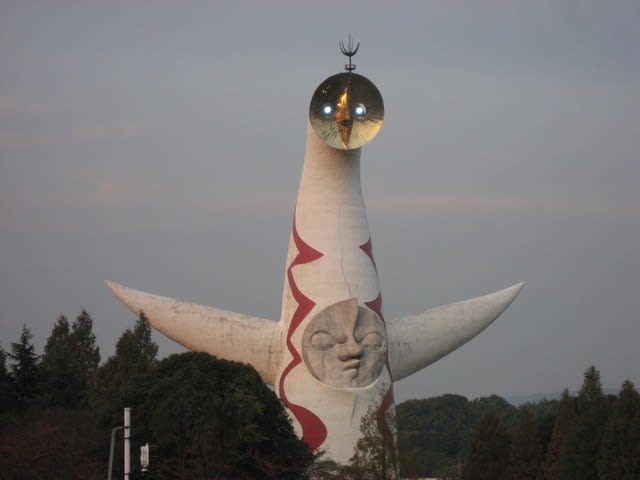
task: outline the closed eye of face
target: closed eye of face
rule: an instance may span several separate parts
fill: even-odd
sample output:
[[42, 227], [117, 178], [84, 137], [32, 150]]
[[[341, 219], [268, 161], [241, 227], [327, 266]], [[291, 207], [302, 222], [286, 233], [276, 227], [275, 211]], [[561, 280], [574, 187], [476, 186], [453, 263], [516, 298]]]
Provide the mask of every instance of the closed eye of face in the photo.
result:
[[311, 345], [318, 350], [325, 351], [329, 350], [335, 346], [336, 342], [333, 337], [329, 332], [323, 331], [318, 331], [313, 334], [310, 339]]
[[367, 332], [359, 343], [363, 346], [375, 351], [381, 349], [384, 345], [384, 338], [377, 332]]

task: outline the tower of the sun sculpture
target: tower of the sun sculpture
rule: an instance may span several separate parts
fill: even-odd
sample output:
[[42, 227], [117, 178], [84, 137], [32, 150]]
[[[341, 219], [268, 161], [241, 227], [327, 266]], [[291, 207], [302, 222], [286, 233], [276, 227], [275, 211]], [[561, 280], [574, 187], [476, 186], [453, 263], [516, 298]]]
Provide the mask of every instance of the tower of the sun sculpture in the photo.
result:
[[[382, 126], [384, 111], [382, 98], [375, 85], [366, 78], [353, 72], [352, 56], [358, 50], [350, 43], [340, 47], [349, 60], [346, 71], [327, 78], [316, 90], [311, 99], [305, 157], [293, 222], [286, 264], [281, 319], [277, 321], [254, 317], [141, 292], [110, 282], [106, 282], [116, 296], [136, 314], [144, 313], [153, 327], [189, 349], [252, 365], [266, 383], [271, 385], [288, 410], [297, 430], [312, 450], [324, 450], [329, 458], [339, 463], [347, 463], [354, 453], [359, 439], [372, 432], [391, 453], [395, 452], [393, 383], [427, 366], [470, 340], [496, 319], [517, 296], [524, 284], [519, 284], [488, 295], [436, 308], [388, 322], [384, 319], [377, 272], [360, 184], [361, 147], [370, 141]], [[397, 477], [397, 466], [387, 466], [389, 479]]]

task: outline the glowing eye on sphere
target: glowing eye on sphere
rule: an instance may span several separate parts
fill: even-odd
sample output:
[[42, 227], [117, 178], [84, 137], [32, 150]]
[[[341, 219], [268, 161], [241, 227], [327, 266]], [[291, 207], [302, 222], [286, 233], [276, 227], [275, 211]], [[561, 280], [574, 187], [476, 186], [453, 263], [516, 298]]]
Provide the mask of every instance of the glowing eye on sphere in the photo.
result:
[[312, 96], [309, 108], [309, 117], [310, 123], [317, 136], [330, 146], [337, 149], [348, 150], [362, 147], [374, 138], [382, 126], [384, 117], [384, 106], [381, 94], [373, 83], [365, 77], [350, 71], [333, 75], [322, 82], [317, 88]]

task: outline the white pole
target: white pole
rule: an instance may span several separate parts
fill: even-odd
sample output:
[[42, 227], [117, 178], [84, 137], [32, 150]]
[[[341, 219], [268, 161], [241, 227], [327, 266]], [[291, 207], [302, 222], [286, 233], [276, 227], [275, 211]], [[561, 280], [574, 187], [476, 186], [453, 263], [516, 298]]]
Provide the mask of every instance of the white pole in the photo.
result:
[[131, 414], [131, 408], [128, 407], [124, 409], [124, 480], [129, 480], [130, 470], [130, 447], [131, 425], [130, 412]]

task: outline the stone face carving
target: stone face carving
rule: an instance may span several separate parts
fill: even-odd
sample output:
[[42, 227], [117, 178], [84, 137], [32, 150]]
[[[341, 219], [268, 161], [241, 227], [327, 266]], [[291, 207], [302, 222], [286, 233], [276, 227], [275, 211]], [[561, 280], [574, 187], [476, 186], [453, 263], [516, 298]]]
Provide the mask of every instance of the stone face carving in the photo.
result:
[[319, 313], [310, 321], [303, 334], [302, 347], [306, 366], [315, 378], [328, 385], [340, 388], [366, 387], [379, 377], [387, 357], [387, 337], [384, 323], [374, 312], [365, 307], [358, 306], [357, 299], [353, 298], [329, 306]]
[[[397, 478], [393, 390], [393, 382], [420, 370], [464, 344], [493, 322], [517, 296], [524, 284], [518, 284], [492, 294], [436, 308], [388, 322], [384, 319], [381, 294], [360, 182], [360, 158], [363, 135], [351, 136], [352, 123], [357, 120], [365, 133], [379, 129], [383, 117], [369, 123], [365, 117], [350, 121], [344, 121], [351, 108], [356, 116], [372, 111], [383, 112], [381, 99], [372, 94], [362, 96], [351, 90], [359, 84], [341, 76], [341, 90], [335, 105], [325, 105], [332, 84], [315, 92], [320, 98], [316, 115], [334, 115], [339, 125], [323, 133], [326, 143], [309, 124], [304, 161], [286, 263], [281, 316], [278, 322], [137, 291], [111, 282], [106, 282], [116, 296], [136, 314], [144, 312], [153, 327], [189, 349], [253, 365], [266, 383], [271, 384], [289, 412], [295, 428], [311, 449], [324, 451], [328, 458], [346, 464], [357, 451], [358, 441], [365, 435], [379, 436], [390, 459], [385, 469], [387, 478]], [[370, 98], [374, 104], [362, 106], [363, 98]], [[401, 165], [401, 155], [394, 161]]]

